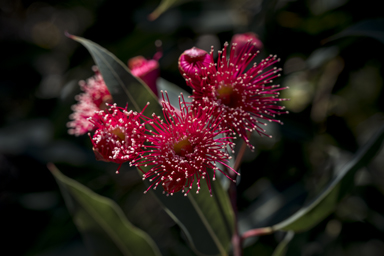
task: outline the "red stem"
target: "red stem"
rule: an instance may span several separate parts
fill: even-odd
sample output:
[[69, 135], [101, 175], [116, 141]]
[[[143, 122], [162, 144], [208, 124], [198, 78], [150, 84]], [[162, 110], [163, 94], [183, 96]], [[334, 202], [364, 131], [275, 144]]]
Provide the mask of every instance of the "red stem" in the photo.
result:
[[264, 227], [266, 228], [261, 228], [249, 230], [242, 234], [241, 239], [243, 241], [248, 238], [255, 236], [265, 235], [273, 233], [273, 229], [270, 227]]

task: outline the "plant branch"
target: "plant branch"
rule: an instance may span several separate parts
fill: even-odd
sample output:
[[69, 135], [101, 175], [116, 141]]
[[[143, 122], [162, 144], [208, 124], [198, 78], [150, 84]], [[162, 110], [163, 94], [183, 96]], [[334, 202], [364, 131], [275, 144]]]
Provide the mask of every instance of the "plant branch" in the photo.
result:
[[[247, 147], [247, 144], [243, 141], [240, 149], [235, 161], [234, 168], [233, 168], [237, 173], [239, 169], [244, 155], [245, 151]], [[235, 175], [237, 174], [233, 173], [234, 176], [237, 176]]]
[[248, 238], [256, 236], [265, 235], [267, 235], [272, 233], [275, 231], [271, 228], [273, 227], [264, 227], [266, 228], [261, 228], [249, 230], [243, 233], [241, 237], [242, 242], [243, 241]]
[[[230, 184], [229, 191], [228, 191], [230, 199], [234, 214], [235, 224], [234, 235], [233, 233], [232, 240], [233, 250], [234, 256], [241, 256], [242, 254], [242, 239], [239, 233], [238, 226], [238, 220], [237, 199], [237, 190], [236, 183], [234, 182]], [[245, 142], [243, 141], [240, 149], [235, 161], [234, 168], [233, 168], [237, 173], [239, 169], [247, 146]], [[228, 169], [228, 173], [231, 178], [236, 181], [236, 173], [232, 170]]]

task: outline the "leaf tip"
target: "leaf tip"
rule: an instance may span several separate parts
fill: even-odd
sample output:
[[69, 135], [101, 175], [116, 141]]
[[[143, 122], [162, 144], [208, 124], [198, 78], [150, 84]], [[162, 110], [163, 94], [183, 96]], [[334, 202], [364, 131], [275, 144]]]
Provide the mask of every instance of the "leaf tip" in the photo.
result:
[[159, 16], [159, 14], [155, 11], [153, 12], [152, 13], [147, 16], [149, 17], [147, 17], [149, 21], [153, 21], [157, 19]]
[[57, 172], [58, 169], [57, 168], [53, 163], [47, 163], [47, 167], [51, 173], [53, 173]]
[[75, 36], [71, 34], [66, 30], [64, 33], [66, 37], [71, 38], [69, 39], [74, 39]]

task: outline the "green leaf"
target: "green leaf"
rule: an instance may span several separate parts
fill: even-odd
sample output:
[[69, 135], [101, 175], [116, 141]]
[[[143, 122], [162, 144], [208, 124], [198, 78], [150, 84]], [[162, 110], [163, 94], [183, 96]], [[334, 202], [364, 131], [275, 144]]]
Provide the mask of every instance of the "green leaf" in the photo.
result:
[[284, 256], [286, 253], [289, 242], [291, 241], [294, 236], [294, 232], [290, 231], [288, 231], [284, 238], [279, 244], [273, 253], [272, 256]]
[[162, 0], [158, 7], [148, 16], [148, 19], [152, 21], [156, 19], [163, 13], [170, 8], [181, 3], [186, 2], [188, 1], [186, 0]]
[[192, 95], [178, 86], [160, 77], [159, 78], [157, 81], [157, 86], [159, 91], [166, 91], [170, 100], [171, 105], [177, 108], [179, 108], [179, 99], [180, 93], [182, 93], [184, 97], [185, 100], [188, 101], [188, 97]]
[[48, 166], [58, 183], [67, 206], [73, 217], [75, 223], [82, 234], [84, 240], [92, 255], [118, 255], [129, 256], [140, 255], [157, 256], [161, 254], [153, 241], [146, 233], [132, 225], [126, 218], [121, 210], [114, 201], [97, 194], [81, 184], [63, 175], [53, 164], [49, 164]]
[[351, 189], [354, 185], [354, 175], [358, 170], [369, 163], [380, 149], [384, 138], [384, 126], [382, 126], [376, 134], [358, 151], [350, 162], [344, 166], [344, 167], [328, 185], [319, 196], [318, 196], [308, 205], [302, 208], [292, 216], [280, 223], [273, 226], [273, 230], [283, 230], [287, 231], [291, 230], [296, 232], [307, 230], [314, 226], [333, 212], [337, 204]]
[[232, 235], [234, 228], [234, 216], [227, 193], [223, 189], [219, 181], [210, 182], [213, 192], [213, 197], [210, 197], [206, 182], [203, 180], [201, 183], [201, 188], [199, 194], [196, 194], [194, 188], [186, 197], [181, 193], [176, 193], [172, 196], [165, 196], [160, 185], [156, 190], [150, 189], [154, 193], [167, 212], [181, 228], [182, 228], [196, 253], [200, 255], [226, 255], [230, 247]]
[[378, 40], [382, 43], [384, 43], [384, 19], [380, 18], [381, 19], [375, 19], [365, 20], [353, 25], [349, 27], [337, 34], [329, 38], [325, 39], [323, 43], [326, 43], [343, 37], [350, 36], [364, 36], [371, 37]]
[[[207, 185], [202, 182], [201, 187], [200, 194], [197, 195], [192, 192], [185, 198], [182, 193], [177, 193], [173, 196], [169, 197], [163, 194], [160, 187], [154, 192], [157, 198], [162, 204], [166, 211], [183, 230], [191, 244], [198, 254], [205, 255], [226, 255], [231, 243], [231, 239], [234, 226], [234, 220], [233, 213], [228, 196], [224, 191], [218, 181], [211, 183], [213, 190], [213, 199], [209, 195]], [[153, 113], [161, 117], [163, 116], [162, 111], [157, 98], [148, 87], [133, 76], [125, 65], [112, 54], [100, 46], [86, 39], [70, 35], [67, 36], [81, 43], [88, 49], [96, 63], [112, 95], [114, 101], [120, 106], [124, 106], [128, 97], [129, 106], [139, 112], [149, 102], [151, 102], [144, 113], [149, 117]], [[151, 167], [141, 168], [147, 172]]]
[[113, 98], [113, 100], [119, 107], [125, 107], [128, 102], [128, 109], [133, 109], [140, 113], [149, 101], [150, 105], [146, 109], [144, 114], [149, 117], [154, 113], [162, 116], [162, 111], [156, 95], [152, 91], [141, 79], [134, 76], [132, 74], [125, 64], [104, 48], [97, 44], [89, 40], [72, 35], [67, 34], [68, 37], [80, 43], [88, 49], [101, 73], [106, 84]]

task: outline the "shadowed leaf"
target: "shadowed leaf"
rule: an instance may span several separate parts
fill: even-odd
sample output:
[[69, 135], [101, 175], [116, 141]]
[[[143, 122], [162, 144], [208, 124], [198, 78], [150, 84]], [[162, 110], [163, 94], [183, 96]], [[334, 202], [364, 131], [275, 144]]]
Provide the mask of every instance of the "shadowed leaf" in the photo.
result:
[[150, 189], [154, 193], [167, 212], [183, 230], [186, 234], [190, 242], [193, 249], [200, 255], [227, 255], [231, 242], [232, 235], [234, 228], [234, 221], [233, 213], [228, 196], [222, 187], [219, 181], [211, 182], [213, 193], [213, 197], [209, 196], [208, 188], [206, 182], [201, 182], [201, 188], [198, 195], [193, 189], [186, 197], [181, 193], [176, 193], [172, 196], [164, 196], [162, 187], [160, 185], [156, 190]]
[[314, 226], [325, 218], [334, 211], [336, 205], [351, 189], [354, 185], [354, 175], [358, 170], [369, 163], [380, 149], [384, 138], [384, 126], [382, 126], [378, 132], [357, 152], [353, 158], [337, 175], [328, 185], [318, 197], [313, 200], [310, 204], [304, 207], [287, 219], [271, 227], [275, 230], [283, 230], [287, 231], [291, 230], [296, 232], [300, 231], [304, 231]]
[[[188, 97], [191, 96], [190, 94], [176, 85], [160, 77], [157, 82], [159, 93], [162, 89], [164, 92], [166, 91], [170, 100], [171, 105], [172, 105], [177, 108], [179, 108], [179, 99], [180, 93], [182, 93], [184, 97], [185, 100], [189, 102]], [[161, 97], [161, 92], [159, 96]]]
[[286, 253], [289, 242], [291, 241], [294, 236], [294, 232], [290, 231], [288, 231], [284, 238], [279, 244], [273, 253], [272, 256], [284, 256]]
[[377, 19], [373, 20], [366, 20], [353, 25], [352, 26], [347, 28], [339, 33], [329, 38], [325, 39], [323, 43], [326, 43], [343, 37], [350, 36], [364, 36], [371, 37], [378, 40], [382, 43], [384, 43], [384, 19]]
[[82, 234], [84, 241], [92, 255], [114, 255], [133, 256], [138, 255], [159, 256], [160, 253], [156, 245], [153, 241], [146, 233], [132, 225], [126, 218], [121, 210], [114, 201], [99, 195], [95, 193], [81, 184], [63, 175], [53, 164], [49, 164], [48, 166], [58, 183], [67, 206], [77, 227]]
[[176, 5], [187, 2], [189, 0], [162, 0], [158, 7], [148, 16], [148, 19], [152, 21], [158, 18], [159, 16], [170, 8]]

